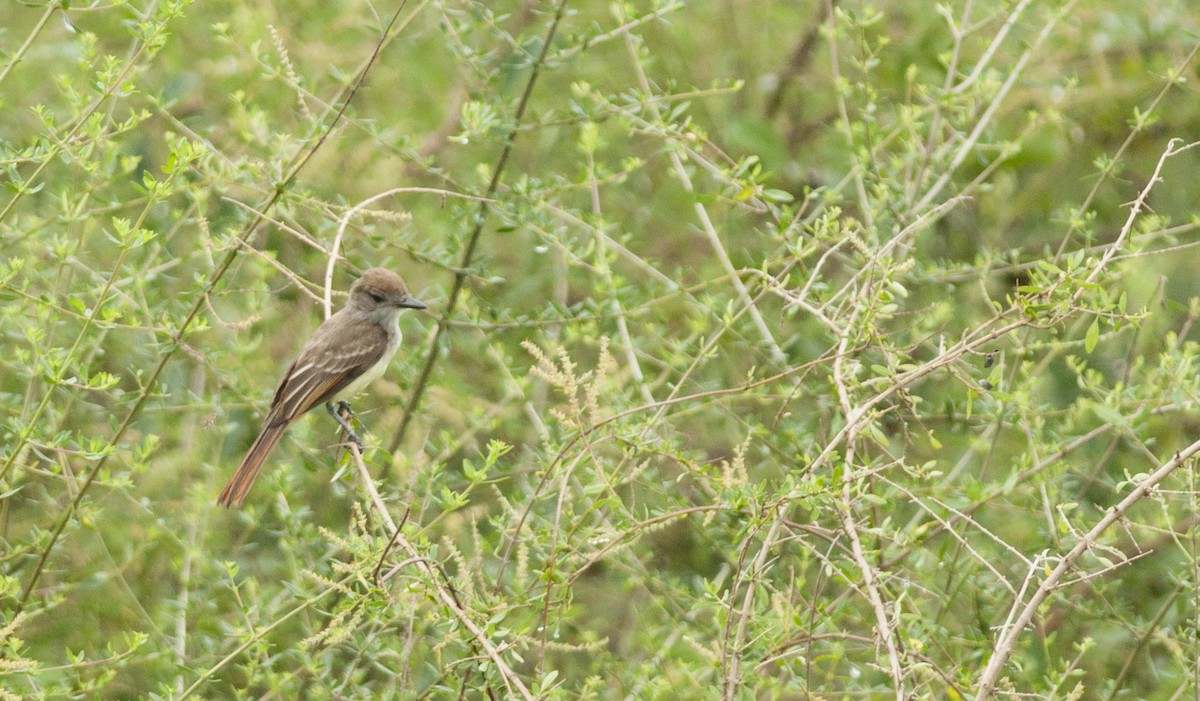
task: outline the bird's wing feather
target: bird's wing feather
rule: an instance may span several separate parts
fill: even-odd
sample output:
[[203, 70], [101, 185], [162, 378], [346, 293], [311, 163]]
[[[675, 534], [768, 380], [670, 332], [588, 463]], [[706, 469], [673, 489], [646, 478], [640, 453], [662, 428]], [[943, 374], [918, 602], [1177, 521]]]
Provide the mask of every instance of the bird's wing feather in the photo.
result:
[[285, 373], [274, 395], [268, 423], [290, 421], [317, 405], [327, 401], [378, 362], [388, 346], [386, 330], [376, 324], [362, 325], [357, 335], [340, 339], [337, 344], [326, 344], [325, 339], [337, 326], [332, 318], [315, 332]]

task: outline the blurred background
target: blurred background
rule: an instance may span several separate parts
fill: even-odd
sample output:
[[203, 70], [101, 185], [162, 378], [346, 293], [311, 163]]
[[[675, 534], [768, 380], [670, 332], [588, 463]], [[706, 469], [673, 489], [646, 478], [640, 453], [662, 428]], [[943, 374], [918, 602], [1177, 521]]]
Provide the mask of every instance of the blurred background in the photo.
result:
[[[460, 698], [767, 699], [976, 697], [993, 654], [1008, 656], [996, 697], [1174, 700], [1199, 696], [1200, 608], [1196, 466], [1188, 461], [1089, 547], [1009, 650], [996, 647], [1007, 621], [1050, 571], [1137, 482], [1196, 440], [1197, 190], [1199, 8], [1188, 2], [954, 0], [943, 3], [730, 0], [703, 2], [208, 2], [148, 1], [105, 4], [25, 2], [0, 5], [0, 543], [0, 695], [4, 698]], [[335, 424], [319, 411], [290, 427], [241, 511], [216, 508], [215, 497], [257, 433], [276, 382], [295, 352], [363, 269], [392, 268], [431, 310], [402, 316], [405, 345], [383, 378], [354, 403], [368, 441], [366, 481], [342, 450]]]

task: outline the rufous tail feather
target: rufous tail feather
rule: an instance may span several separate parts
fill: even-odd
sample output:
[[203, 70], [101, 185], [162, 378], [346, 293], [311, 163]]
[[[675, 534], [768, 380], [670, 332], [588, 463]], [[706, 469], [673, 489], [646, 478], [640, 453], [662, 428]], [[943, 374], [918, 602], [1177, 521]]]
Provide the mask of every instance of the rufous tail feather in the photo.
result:
[[255, 480], [262, 465], [282, 435], [288, 424], [284, 422], [278, 424], [268, 425], [264, 428], [219, 496], [217, 503], [225, 507], [240, 507]]

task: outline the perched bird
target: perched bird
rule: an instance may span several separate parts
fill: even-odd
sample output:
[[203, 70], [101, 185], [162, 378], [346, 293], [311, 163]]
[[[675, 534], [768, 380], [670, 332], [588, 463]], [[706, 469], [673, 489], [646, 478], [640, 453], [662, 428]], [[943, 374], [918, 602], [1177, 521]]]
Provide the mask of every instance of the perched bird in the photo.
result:
[[[401, 309], [426, 309], [427, 305], [411, 296], [401, 278], [391, 271], [381, 268], [371, 268], [352, 284], [346, 305], [330, 317], [315, 330], [284, 374], [276, 390], [261, 432], [218, 498], [218, 504], [228, 507], [241, 505], [265, 460], [291, 422], [321, 402], [352, 439], [362, 447], [361, 441], [332, 402], [337, 396], [348, 397], [358, 393], [382, 374], [401, 343], [402, 336], [397, 322]], [[348, 409], [343, 401], [338, 405]]]

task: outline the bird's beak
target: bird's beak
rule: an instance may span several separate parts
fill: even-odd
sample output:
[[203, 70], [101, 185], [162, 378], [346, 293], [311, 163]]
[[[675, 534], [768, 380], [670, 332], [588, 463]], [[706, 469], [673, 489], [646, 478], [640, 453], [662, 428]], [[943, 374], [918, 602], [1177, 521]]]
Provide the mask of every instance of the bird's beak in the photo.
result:
[[412, 297], [408, 297], [398, 305], [401, 307], [420, 310], [427, 309], [428, 305]]

